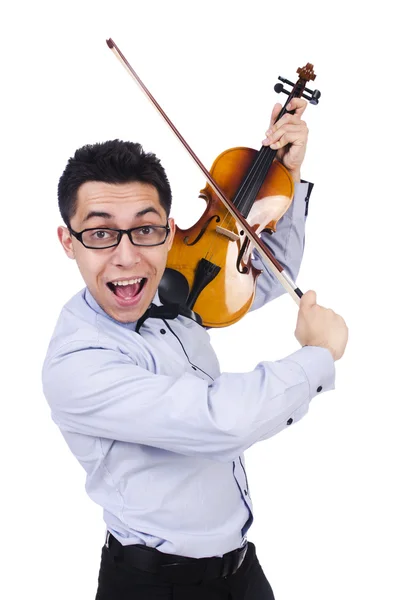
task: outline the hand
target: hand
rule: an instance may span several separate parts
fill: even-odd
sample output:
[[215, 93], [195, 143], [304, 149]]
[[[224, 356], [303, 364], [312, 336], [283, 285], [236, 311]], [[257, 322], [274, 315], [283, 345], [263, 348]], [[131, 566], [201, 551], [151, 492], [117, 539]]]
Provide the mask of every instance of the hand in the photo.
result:
[[275, 121], [282, 108], [282, 104], [276, 104], [271, 115], [270, 127], [266, 133], [267, 138], [261, 142], [265, 146], [269, 146], [273, 149], [278, 151], [276, 157], [291, 173], [294, 181], [300, 182], [300, 171], [305, 155], [308, 137], [308, 130], [306, 122], [301, 119], [308, 103], [302, 98], [294, 98], [287, 106], [287, 110], [295, 110], [295, 114], [285, 114], [276, 124]]
[[300, 305], [295, 333], [295, 336], [302, 346], [308, 345], [326, 348], [330, 351], [335, 361], [341, 358], [344, 353], [348, 338], [348, 329], [343, 318], [330, 309], [326, 309], [316, 303], [316, 293], [311, 290], [303, 295], [300, 301]]

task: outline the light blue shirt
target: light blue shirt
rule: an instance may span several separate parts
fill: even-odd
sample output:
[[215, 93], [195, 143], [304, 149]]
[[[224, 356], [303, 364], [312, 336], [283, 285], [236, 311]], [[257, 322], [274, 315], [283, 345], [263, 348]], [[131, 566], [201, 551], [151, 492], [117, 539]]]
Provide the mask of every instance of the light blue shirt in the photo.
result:
[[[53, 419], [60, 429], [69, 447], [86, 472], [86, 490], [92, 500], [102, 506], [107, 529], [123, 544], [146, 544], [163, 552], [195, 557], [221, 555], [243, 545], [252, 519], [253, 509], [244, 464], [244, 451], [253, 444], [274, 435], [304, 416], [313, 397], [334, 387], [334, 364], [330, 351], [317, 347], [305, 347], [280, 361], [259, 363], [251, 373], [221, 373], [207, 330], [188, 318], [180, 316], [175, 320], [147, 319], [137, 335], [134, 322], [125, 324], [114, 320], [102, 310], [88, 290], [84, 288], [67, 303], [60, 314], [43, 367], [43, 390], [51, 409]], [[307, 184], [298, 184], [293, 204], [278, 224], [276, 234], [265, 239], [291, 277], [296, 279], [303, 252]], [[260, 275], [253, 309], [284, 293], [273, 275]], [[161, 304], [157, 295], [153, 303]]]

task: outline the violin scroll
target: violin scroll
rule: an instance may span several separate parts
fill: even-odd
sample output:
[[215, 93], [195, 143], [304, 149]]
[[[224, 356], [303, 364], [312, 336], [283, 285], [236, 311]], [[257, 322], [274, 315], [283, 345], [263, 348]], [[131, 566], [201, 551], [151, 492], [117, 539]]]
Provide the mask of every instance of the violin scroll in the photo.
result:
[[295, 97], [302, 97], [308, 100], [312, 105], [317, 105], [321, 96], [321, 92], [318, 90], [311, 90], [306, 87], [306, 83], [309, 81], [313, 81], [316, 77], [311, 63], [307, 63], [305, 67], [298, 68], [297, 71], [299, 75], [299, 79], [295, 84], [283, 77], [279, 76], [278, 79], [284, 83], [292, 87], [292, 91], [288, 91], [282, 84], [277, 84], [274, 86], [274, 90], [277, 94], [282, 92], [290, 96], [290, 98]]

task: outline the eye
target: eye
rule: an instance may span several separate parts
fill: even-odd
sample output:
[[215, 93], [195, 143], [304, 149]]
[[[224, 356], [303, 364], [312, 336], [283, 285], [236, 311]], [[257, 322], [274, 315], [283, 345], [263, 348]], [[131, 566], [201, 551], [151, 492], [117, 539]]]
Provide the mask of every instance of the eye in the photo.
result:
[[151, 226], [143, 226], [137, 230], [137, 233], [144, 236], [153, 234], [155, 230], [155, 228]]
[[106, 230], [102, 229], [98, 229], [90, 232], [90, 237], [94, 240], [105, 240], [114, 237], [116, 232]]

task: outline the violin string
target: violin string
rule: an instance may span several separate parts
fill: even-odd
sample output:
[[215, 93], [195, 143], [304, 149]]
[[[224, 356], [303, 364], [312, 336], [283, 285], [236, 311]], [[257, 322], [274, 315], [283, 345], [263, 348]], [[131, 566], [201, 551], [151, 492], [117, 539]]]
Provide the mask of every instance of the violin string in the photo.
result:
[[[244, 197], [251, 193], [258, 179], [261, 181], [259, 189], [263, 184], [263, 182], [277, 152], [269, 147], [262, 147], [262, 149], [258, 151], [259, 155], [252, 164], [242, 184], [235, 196], [240, 198], [235, 205], [238, 210], [242, 212], [241, 207], [244, 206]], [[219, 226], [225, 229], [229, 229], [235, 222], [233, 215], [228, 211], [224, 216]], [[213, 239], [209, 245], [206, 252], [205, 258], [213, 263], [215, 240]]]
[[[243, 184], [235, 196], [240, 196], [243, 200], [245, 195], [249, 194], [256, 182], [258, 177], [262, 179], [260, 187], [262, 186], [265, 175], [268, 171], [274, 159], [276, 151], [267, 146], [260, 156], [256, 158], [244, 180]], [[228, 211], [223, 218], [219, 226], [225, 229], [229, 229], [235, 221], [233, 215]], [[209, 245], [206, 252], [205, 258], [211, 262], [213, 262], [215, 239], [213, 239]], [[240, 206], [245, 202], [240, 200], [235, 206], [241, 213]]]
[[[246, 218], [256, 198], [252, 199], [252, 195], [256, 197], [277, 154], [277, 150], [262, 146], [262, 148], [258, 151], [259, 155], [253, 162], [248, 171], [241, 186], [236, 193], [235, 198], [232, 202], [242, 215]], [[228, 230], [236, 223], [234, 217], [228, 210], [218, 226]], [[286, 107], [292, 98], [297, 95], [298, 86], [294, 86], [286, 102], [274, 122], [277, 122], [287, 111]], [[215, 240], [215, 235], [206, 252], [205, 258], [213, 263]]]
[[[236, 207], [243, 216], [247, 217], [246, 211], [247, 205], [251, 204], [250, 210], [252, 206], [252, 201], [247, 198], [254, 190], [258, 180], [262, 181], [255, 195], [256, 196], [277, 153], [277, 150], [272, 150], [269, 145], [263, 153], [263, 147], [261, 148], [259, 157], [252, 164], [241, 186], [236, 194], [237, 202], [233, 202]], [[297, 96], [298, 86], [295, 85], [287, 101], [277, 117], [275, 121], [276, 123], [287, 111], [286, 107], [292, 98]], [[223, 220], [221, 226], [228, 228], [232, 223], [234, 219], [229, 211]]]
[[[276, 151], [267, 147], [264, 152], [259, 151], [260, 155], [253, 163], [242, 185], [236, 194], [237, 202], [233, 202], [237, 209], [242, 213], [245, 218], [248, 216], [244, 207], [247, 203], [247, 197], [252, 191], [259, 178], [261, 188], [268, 171], [274, 159]], [[228, 225], [233, 220], [232, 216], [229, 212], [223, 222]]]
[[243, 185], [240, 191], [238, 191], [238, 195], [242, 198], [237, 202], [236, 207], [241, 213], [245, 213], [244, 207], [246, 207], [247, 201], [247, 197], [253, 190], [257, 181], [260, 180], [260, 188], [263, 184], [266, 175], [274, 159], [275, 151], [267, 148], [265, 152], [261, 155], [254, 165], [251, 173], [249, 173], [250, 180], [246, 179], [245, 190]]
[[[259, 179], [264, 179], [277, 153], [277, 150], [272, 150], [270, 146], [266, 148], [267, 152], [263, 152], [263, 156], [259, 156], [259, 160], [254, 161], [241, 187], [235, 196], [240, 198], [234, 203], [239, 212], [244, 213], [244, 206], [247, 206], [247, 196], [255, 187], [255, 182], [259, 176]], [[287, 111], [287, 104], [295, 97], [299, 97], [303, 91], [297, 83], [293, 88], [286, 102], [274, 122], [275, 123], [281, 119]], [[262, 175], [258, 176], [258, 171], [260, 171]], [[259, 152], [261, 153], [264, 147]]]
[[[242, 213], [244, 217], [248, 217], [248, 211], [243, 208], [251, 202], [248, 202], [247, 196], [251, 195], [258, 179], [259, 179], [261, 188], [266, 175], [273, 161], [272, 153], [265, 151], [260, 158], [255, 160], [241, 187], [238, 191], [236, 195], [238, 199], [236, 203], [234, 203], [237, 209]], [[233, 224], [234, 220], [231, 214], [228, 212], [224, 220], [224, 227], [228, 228]]]

